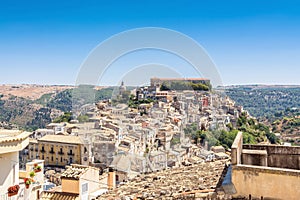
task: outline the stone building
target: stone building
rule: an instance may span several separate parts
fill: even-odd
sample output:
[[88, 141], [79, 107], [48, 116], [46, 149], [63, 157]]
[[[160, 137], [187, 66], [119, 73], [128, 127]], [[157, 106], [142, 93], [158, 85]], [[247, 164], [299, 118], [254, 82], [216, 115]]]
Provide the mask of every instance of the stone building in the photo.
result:
[[29, 149], [29, 159], [33, 159], [37, 158], [40, 159], [45, 160], [45, 166], [54, 166], [63, 167], [68, 164], [76, 163], [77, 164], [81, 164], [85, 149], [84, 144], [81, 138], [77, 136], [59, 135], [47, 135], [37, 140], [30, 140]]
[[210, 80], [205, 78], [160, 78], [154, 77], [150, 79], [150, 83], [153, 88], [153, 86], [157, 87], [161, 87], [159, 86], [165, 82], [171, 83], [172, 82], [177, 82], [179, 81], [193, 83], [197, 84], [199, 83], [203, 84], [208, 85], [210, 84]]

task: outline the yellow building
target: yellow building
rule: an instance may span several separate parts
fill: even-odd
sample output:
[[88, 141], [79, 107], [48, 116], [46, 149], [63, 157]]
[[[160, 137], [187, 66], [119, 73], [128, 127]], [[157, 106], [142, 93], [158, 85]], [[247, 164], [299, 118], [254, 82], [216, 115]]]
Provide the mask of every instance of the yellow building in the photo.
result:
[[87, 151], [84, 147], [83, 142], [80, 137], [76, 136], [62, 135], [47, 135], [37, 140], [30, 140], [29, 151], [29, 159], [33, 159], [37, 158], [40, 159], [45, 160], [45, 166], [65, 166], [72, 163], [81, 164], [82, 162], [82, 155]]

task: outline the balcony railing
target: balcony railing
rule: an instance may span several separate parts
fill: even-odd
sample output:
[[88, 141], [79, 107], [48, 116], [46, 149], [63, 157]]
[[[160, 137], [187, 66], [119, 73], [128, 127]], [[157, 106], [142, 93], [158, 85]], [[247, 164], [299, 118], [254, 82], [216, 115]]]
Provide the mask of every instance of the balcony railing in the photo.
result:
[[52, 150], [50, 150], [49, 153], [53, 154], [56, 153]]
[[72, 156], [74, 156], [74, 153], [70, 152], [68, 152], [67, 155]]
[[64, 155], [64, 152], [60, 151], [57, 153], [60, 155]]
[[43, 149], [41, 149], [41, 153], [45, 153], [46, 151]]

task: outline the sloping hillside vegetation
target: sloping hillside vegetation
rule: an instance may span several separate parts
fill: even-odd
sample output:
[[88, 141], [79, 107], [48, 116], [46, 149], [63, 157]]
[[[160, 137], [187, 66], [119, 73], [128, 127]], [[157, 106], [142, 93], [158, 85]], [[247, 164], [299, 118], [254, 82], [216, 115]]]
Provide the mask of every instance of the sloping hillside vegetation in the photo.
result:
[[231, 146], [238, 132], [241, 131], [243, 132], [243, 142], [246, 144], [255, 144], [263, 142], [271, 143], [272, 144], [276, 144], [280, 142], [278, 138], [270, 131], [270, 127], [256, 121], [255, 119], [247, 117], [246, 113], [242, 113], [238, 120], [237, 127], [234, 127], [230, 124], [228, 124], [228, 130], [221, 130], [209, 131], [197, 130], [197, 125], [193, 124], [185, 129], [184, 130], [187, 136], [189, 136], [195, 144], [199, 143], [204, 146], [206, 142], [209, 147], [217, 145], [222, 145], [225, 149], [230, 149]]
[[[69, 113], [72, 112], [72, 102], [80, 102], [79, 106], [94, 103], [106, 99], [110, 99], [113, 91], [116, 88], [112, 87], [105, 88], [98, 90], [94, 90], [92, 87], [92, 94], [91, 98], [86, 98], [86, 95], [84, 94], [85, 88], [83, 87], [91, 87], [89, 86], [80, 87], [76, 89], [66, 89], [62, 91], [55, 93], [44, 94], [39, 98], [35, 100], [32, 100], [21, 97], [10, 95], [9, 98], [3, 98], [3, 95], [0, 94], [0, 126], [7, 128], [11, 127], [15, 127], [15, 124], [19, 128], [27, 130], [34, 130], [38, 128], [43, 128], [53, 120], [57, 119], [65, 113]], [[81, 120], [85, 120], [83, 116]], [[81, 96], [75, 94], [81, 94]], [[12, 124], [9, 126], [6, 124]]]

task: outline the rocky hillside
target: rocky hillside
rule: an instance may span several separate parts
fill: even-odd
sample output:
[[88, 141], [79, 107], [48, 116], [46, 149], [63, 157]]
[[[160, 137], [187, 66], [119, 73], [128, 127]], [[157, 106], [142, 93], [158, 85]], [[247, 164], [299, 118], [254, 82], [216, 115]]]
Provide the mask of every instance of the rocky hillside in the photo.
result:
[[0, 93], [2, 96], [3, 101], [12, 97], [18, 97], [30, 100], [36, 100], [42, 97], [43, 95], [48, 94], [56, 94], [67, 89], [71, 89], [75, 87], [71, 86], [67, 86], [61, 85], [57, 86], [45, 85], [36, 85], [24, 84], [20, 85], [0, 85]]
[[[72, 105], [73, 95], [77, 91], [85, 91], [81, 87], [76, 89], [71, 86], [49, 86], [27, 85], [0, 85], [0, 127], [11, 128], [17, 127], [23, 129], [30, 130], [34, 130], [38, 128], [44, 128], [46, 125], [66, 112], [72, 112]], [[99, 87], [94, 90], [95, 97], [87, 102], [86, 98], [82, 100], [77, 97], [77, 101], [82, 103], [80, 105], [91, 103], [93, 103], [102, 99], [110, 98], [114, 88], [111, 87], [107, 88]]]
[[292, 144], [293, 145], [300, 145], [300, 116], [295, 116], [293, 117], [284, 117], [273, 122], [272, 125], [272, 131], [278, 134], [279, 135], [280, 133], [280, 137], [284, 142], [288, 142]]

